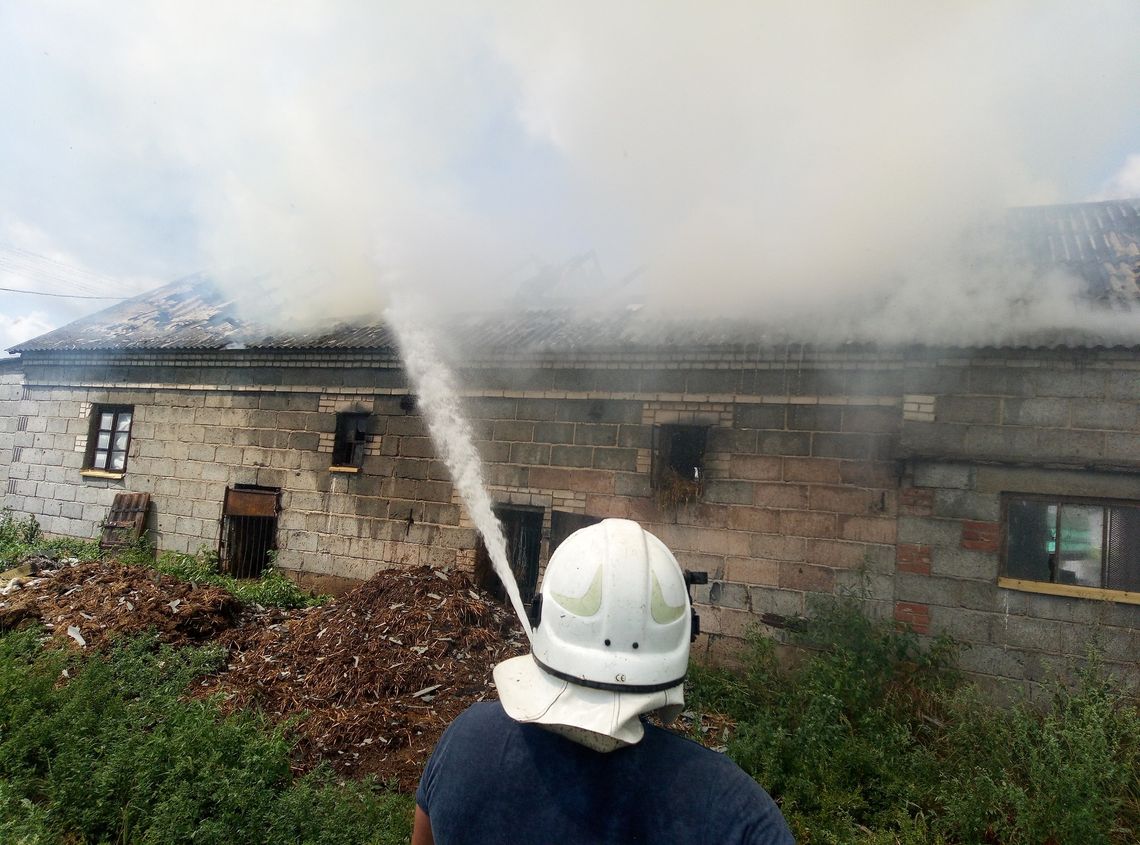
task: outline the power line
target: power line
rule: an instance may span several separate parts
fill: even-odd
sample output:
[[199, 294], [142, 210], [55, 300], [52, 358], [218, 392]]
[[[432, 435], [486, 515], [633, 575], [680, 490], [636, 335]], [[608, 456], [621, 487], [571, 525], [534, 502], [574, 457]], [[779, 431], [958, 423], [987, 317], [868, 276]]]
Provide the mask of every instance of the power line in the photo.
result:
[[33, 291], [4, 287], [0, 287], [0, 291], [13, 292], [33, 296], [41, 296], [76, 299], [99, 300], [109, 300], [122, 301], [130, 297], [97, 296]]

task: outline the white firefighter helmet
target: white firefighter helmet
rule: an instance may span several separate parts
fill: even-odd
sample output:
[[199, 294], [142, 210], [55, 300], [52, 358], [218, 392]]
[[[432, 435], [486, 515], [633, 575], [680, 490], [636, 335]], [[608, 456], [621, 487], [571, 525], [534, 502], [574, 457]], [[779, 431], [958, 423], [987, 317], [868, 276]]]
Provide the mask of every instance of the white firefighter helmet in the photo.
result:
[[643, 733], [638, 716], [656, 709], [667, 719], [675, 717], [683, 705], [683, 682], [688, 662], [692, 616], [684, 573], [669, 549], [656, 537], [629, 520], [609, 519], [575, 532], [560, 545], [550, 559], [532, 617], [532, 653], [497, 665], [494, 675], [504, 709], [514, 720], [548, 725], [591, 747], [607, 750], [639, 741]]

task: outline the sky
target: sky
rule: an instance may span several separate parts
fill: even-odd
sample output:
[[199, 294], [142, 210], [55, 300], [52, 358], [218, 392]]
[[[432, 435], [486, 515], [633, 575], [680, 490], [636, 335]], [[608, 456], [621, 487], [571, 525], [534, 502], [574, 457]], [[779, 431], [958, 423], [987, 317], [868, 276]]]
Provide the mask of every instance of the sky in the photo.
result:
[[[260, 277], [284, 293], [282, 320], [351, 319], [378, 312], [396, 291], [412, 290], [441, 307], [478, 307], [508, 298], [534, 270], [586, 254], [610, 282], [636, 276], [646, 298], [673, 313], [788, 315], [883, 296], [910, 314], [936, 313], [950, 326], [1002, 305], [990, 280], [980, 281], [948, 256], [963, 231], [1011, 206], [1140, 196], [1140, 5], [1133, 0], [982, 0], [694, 2], [284, 2], [107, 3], [45, 0], [0, 5], [0, 285], [0, 304], [0, 350], [114, 302], [54, 296], [119, 297], [202, 271], [237, 293]], [[884, 333], [900, 321], [894, 311], [881, 318]]]

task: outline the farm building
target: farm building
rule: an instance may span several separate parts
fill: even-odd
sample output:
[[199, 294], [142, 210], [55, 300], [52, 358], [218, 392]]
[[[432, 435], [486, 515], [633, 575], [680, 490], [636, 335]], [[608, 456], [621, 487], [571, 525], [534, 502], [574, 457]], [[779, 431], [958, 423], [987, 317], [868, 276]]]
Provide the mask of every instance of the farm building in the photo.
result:
[[[996, 347], [809, 345], [733, 330], [659, 335], [637, 330], [635, 310], [590, 319], [547, 309], [457, 322], [470, 350], [458, 378], [523, 593], [531, 592], [552, 549], [575, 528], [610, 515], [638, 519], [672, 548], [686, 568], [709, 572], [709, 585], [697, 588], [703, 634], [694, 648], [716, 659], [730, 656], [753, 623], [777, 629], [808, 610], [813, 596], [856, 593], [876, 612], [928, 634], [948, 633], [970, 646], [961, 657], [966, 670], [992, 684], [1037, 682], [1097, 644], [1114, 670], [1140, 678], [1140, 344], [1067, 333]], [[480, 542], [433, 447], [389, 334], [381, 325], [343, 327], [323, 333], [271, 333], [244, 322], [207, 279], [191, 277], [20, 345], [21, 360], [0, 370], [0, 479], [6, 480], [4, 504], [57, 534], [96, 537], [117, 493], [149, 493], [151, 537], [161, 549], [218, 551], [223, 565], [239, 575], [256, 573], [270, 560], [306, 585], [333, 591], [386, 569], [419, 564], [485, 571]], [[1140, 219], [1136, 203], [1100, 203], [1035, 210], [1018, 218], [1041, 264], [1061, 264], [1088, 281], [1088, 296], [1115, 310], [1140, 309]]]

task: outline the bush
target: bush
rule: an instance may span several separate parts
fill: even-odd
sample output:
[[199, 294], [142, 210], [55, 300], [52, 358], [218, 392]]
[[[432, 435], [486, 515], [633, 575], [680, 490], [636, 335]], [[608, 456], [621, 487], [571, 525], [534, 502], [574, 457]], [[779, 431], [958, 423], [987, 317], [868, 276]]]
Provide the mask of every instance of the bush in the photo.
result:
[[5, 842], [226, 843], [383, 843], [408, 841], [411, 800], [370, 782], [338, 784], [327, 770], [296, 780], [291, 775], [288, 744], [282, 734], [253, 715], [221, 718], [213, 703], [179, 698], [189, 682], [219, 665], [223, 652], [210, 648], [173, 650], [146, 636], [119, 645], [105, 656], [94, 655], [84, 660], [41, 649], [38, 630], [0, 636], [0, 832]]
[[974, 687], [963, 682], [955, 667], [956, 646], [945, 638], [927, 643], [891, 624], [868, 621], [854, 600], [841, 600], [818, 609], [797, 638], [808, 654], [793, 665], [780, 665], [770, 640], [752, 637], [743, 672], [731, 674], [698, 667], [690, 677], [689, 706], [725, 713], [738, 721], [727, 752], [778, 799], [799, 843], [893, 843], [1024, 843], [1028, 845], [1086, 845], [1140, 842], [1140, 714], [1135, 703], [1103, 675], [1094, 661], [1073, 685], [1057, 682], [1045, 709], [1024, 702], [1004, 709], [985, 701]]

